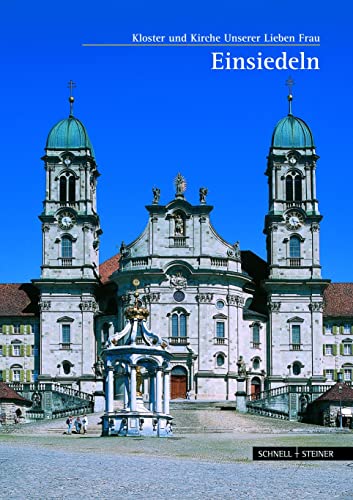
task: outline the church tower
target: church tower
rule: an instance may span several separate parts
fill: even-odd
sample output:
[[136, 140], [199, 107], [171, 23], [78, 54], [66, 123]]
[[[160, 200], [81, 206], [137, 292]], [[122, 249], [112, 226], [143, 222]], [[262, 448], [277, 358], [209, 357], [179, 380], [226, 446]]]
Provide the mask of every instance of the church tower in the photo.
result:
[[[40, 361], [40, 380], [55, 380], [67, 385], [78, 383], [81, 390], [89, 392], [93, 389], [93, 374], [92, 367], [96, 359], [94, 328], [94, 316], [98, 312], [95, 297], [95, 291], [98, 284], [98, 257], [99, 237], [101, 233], [96, 201], [96, 182], [99, 175], [93, 148], [84, 125], [73, 114], [73, 106], [74, 98], [70, 95], [70, 112], [69, 117], [60, 121], [50, 130], [46, 144], [44, 160], [46, 175], [46, 190], [43, 211], [39, 217], [42, 223], [42, 268], [41, 279], [34, 283], [40, 288], [41, 330]], [[69, 82], [72, 91], [73, 82]]]
[[[328, 282], [322, 280], [319, 247], [319, 233], [321, 220], [316, 193], [316, 163], [318, 159], [311, 130], [303, 120], [294, 116], [292, 112], [292, 96], [290, 91], [288, 98], [289, 108], [288, 115], [278, 122], [273, 132], [266, 173], [269, 184], [269, 209], [265, 219], [265, 232], [267, 239], [267, 256], [269, 268], [269, 276], [265, 284], [268, 298], [269, 322], [267, 364], [268, 380], [271, 388], [288, 382], [293, 384], [322, 382], [322, 347], [320, 339], [322, 326], [323, 291]], [[290, 89], [294, 81], [288, 81]]]

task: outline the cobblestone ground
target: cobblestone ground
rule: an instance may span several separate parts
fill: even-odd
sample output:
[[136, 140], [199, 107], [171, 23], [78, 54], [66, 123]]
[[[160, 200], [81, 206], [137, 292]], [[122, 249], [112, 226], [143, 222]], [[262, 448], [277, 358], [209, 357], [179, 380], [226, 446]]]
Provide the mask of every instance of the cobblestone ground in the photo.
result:
[[36, 500], [80, 498], [114, 499], [139, 497], [144, 500], [165, 499], [270, 499], [301, 498], [314, 499], [353, 499], [353, 463], [345, 462], [251, 462], [252, 447], [264, 445], [301, 446], [353, 446], [353, 433], [316, 433], [314, 427], [307, 428], [301, 424], [285, 423], [243, 414], [238, 421], [240, 425], [231, 433], [183, 434], [170, 439], [116, 438], [100, 438], [96, 417], [90, 415], [90, 427], [87, 435], [64, 436], [65, 422], [49, 422], [39, 425], [21, 426], [15, 434], [0, 435], [0, 499]]

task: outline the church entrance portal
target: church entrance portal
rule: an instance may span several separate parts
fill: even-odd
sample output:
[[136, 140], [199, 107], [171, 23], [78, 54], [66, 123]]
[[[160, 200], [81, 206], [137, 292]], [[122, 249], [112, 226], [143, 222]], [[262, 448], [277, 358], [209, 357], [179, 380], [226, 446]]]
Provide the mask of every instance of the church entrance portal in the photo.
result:
[[259, 378], [258, 377], [254, 377], [251, 381], [251, 399], [257, 399], [258, 395], [261, 391], [261, 383]]
[[184, 367], [179, 366], [173, 368], [171, 372], [171, 399], [186, 398], [187, 386], [187, 371]]

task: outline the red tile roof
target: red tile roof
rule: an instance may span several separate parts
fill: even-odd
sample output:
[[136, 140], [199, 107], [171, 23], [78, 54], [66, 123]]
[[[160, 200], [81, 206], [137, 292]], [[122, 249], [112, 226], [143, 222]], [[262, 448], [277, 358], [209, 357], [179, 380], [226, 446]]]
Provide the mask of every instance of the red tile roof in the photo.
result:
[[[353, 389], [349, 386], [342, 382], [338, 382], [331, 388], [314, 401], [314, 403], [317, 401], [353, 401]], [[339, 392], [339, 387], [342, 386], [342, 393]]]
[[33, 316], [38, 315], [38, 309], [39, 291], [35, 286], [29, 283], [25, 283], [23, 284], [0, 284], [0, 316]]
[[4, 402], [5, 401], [9, 401], [21, 403], [26, 405], [27, 406], [31, 406], [33, 402], [23, 397], [11, 388], [5, 383], [4, 382], [0, 382], [0, 401]]
[[337, 317], [341, 316], [349, 317], [347, 316], [353, 317], [353, 283], [330, 283], [326, 289], [324, 293], [324, 316], [335, 316]]
[[120, 254], [116, 254], [109, 259], [103, 262], [99, 267], [99, 271], [101, 278], [102, 282], [105, 283], [109, 281], [109, 277], [111, 276], [114, 271], [118, 270], [119, 266]]

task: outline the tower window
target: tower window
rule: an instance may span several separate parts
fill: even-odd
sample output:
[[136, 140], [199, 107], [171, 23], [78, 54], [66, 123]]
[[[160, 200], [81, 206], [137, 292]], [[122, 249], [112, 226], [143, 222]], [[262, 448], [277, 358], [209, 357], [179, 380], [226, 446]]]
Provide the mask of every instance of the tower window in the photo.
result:
[[69, 202], [75, 202], [76, 196], [75, 189], [76, 191], [76, 180], [74, 176], [75, 175], [73, 175], [69, 173], [65, 173], [67, 174], [61, 176], [59, 182], [59, 189], [60, 191], [59, 196], [60, 198], [60, 202], [64, 203]]
[[71, 341], [71, 326], [68, 324], [63, 324], [62, 327], [62, 344], [65, 345], [69, 345]]
[[298, 259], [301, 257], [300, 240], [298, 236], [292, 236], [290, 237], [289, 254], [290, 258], [294, 259]]
[[299, 173], [291, 172], [286, 176], [286, 201], [302, 201], [302, 181], [301, 177]]
[[61, 256], [64, 258], [72, 258], [72, 241], [69, 237], [65, 236], [63, 236], [61, 242]]
[[298, 349], [300, 348], [301, 338], [300, 325], [292, 325], [291, 328], [291, 340], [292, 348], [294, 349]]
[[225, 326], [224, 322], [217, 321], [216, 324], [216, 337], [218, 338], [222, 338], [222, 340], [225, 336]]
[[68, 199], [69, 202], [74, 202], [75, 200], [75, 180], [74, 176], [70, 176], [69, 179]]
[[61, 178], [60, 176], [60, 202], [66, 202], [66, 194], [67, 190], [66, 185], [67, 187], [67, 182], [66, 177], [62, 176]]

